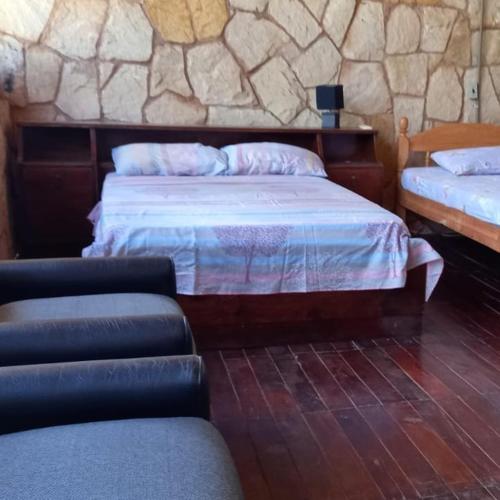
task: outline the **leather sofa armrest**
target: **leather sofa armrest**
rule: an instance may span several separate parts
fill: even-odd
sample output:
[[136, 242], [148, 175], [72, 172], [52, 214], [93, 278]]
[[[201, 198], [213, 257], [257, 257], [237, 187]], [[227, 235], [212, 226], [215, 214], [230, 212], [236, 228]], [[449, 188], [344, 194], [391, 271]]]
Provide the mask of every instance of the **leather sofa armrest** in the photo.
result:
[[195, 350], [191, 330], [185, 317], [177, 315], [135, 316], [112, 318], [93, 318], [73, 320], [56, 320], [13, 322], [0, 323], [0, 366], [5, 366], [108, 359], [114, 359], [193, 354]]
[[209, 404], [208, 387], [203, 362], [199, 356], [183, 356], [127, 359], [4, 367], [0, 368], [0, 434], [41, 427], [96, 421], [136, 418], [194, 417], [209, 418]]
[[0, 264], [0, 304], [19, 300], [35, 298], [113, 293], [154, 293], [176, 298], [176, 281], [173, 261], [167, 257], [115, 257], [111, 258], [75, 258], [23, 260], [5, 261]]

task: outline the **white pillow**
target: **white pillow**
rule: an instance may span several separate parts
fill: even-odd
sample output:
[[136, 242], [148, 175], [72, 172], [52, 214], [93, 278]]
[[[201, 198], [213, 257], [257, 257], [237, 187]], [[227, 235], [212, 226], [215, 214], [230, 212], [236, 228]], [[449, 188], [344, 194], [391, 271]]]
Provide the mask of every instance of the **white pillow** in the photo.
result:
[[117, 174], [125, 176], [149, 175], [172, 176], [196, 176], [223, 175], [227, 169], [227, 156], [224, 152], [212, 147], [203, 145], [199, 143], [173, 143], [169, 144], [151, 143], [136, 143], [117, 147], [112, 149], [112, 156]]
[[228, 168], [227, 175], [286, 175], [327, 177], [323, 163], [319, 156], [313, 152], [303, 148], [286, 144], [267, 142], [260, 143], [244, 143], [227, 146], [221, 149], [228, 155]]
[[431, 157], [435, 163], [456, 175], [487, 175], [500, 174], [500, 145], [491, 147], [467, 148], [443, 151], [432, 153]]

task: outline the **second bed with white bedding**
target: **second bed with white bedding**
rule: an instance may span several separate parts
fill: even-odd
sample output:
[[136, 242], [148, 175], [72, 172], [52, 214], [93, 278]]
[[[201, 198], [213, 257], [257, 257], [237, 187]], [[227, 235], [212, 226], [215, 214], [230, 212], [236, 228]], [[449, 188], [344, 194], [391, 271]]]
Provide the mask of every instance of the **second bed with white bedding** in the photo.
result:
[[173, 257], [176, 267], [179, 293], [191, 295], [206, 294], [260, 294], [346, 290], [368, 290], [404, 287], [408, 269], [427, 263], [427, 297], [432, 291], [442, 270], [442, 259], [423, 239], [411, 239], [405, 224], [397, 216], [353, 193], [325, 179], [314, 177], [277, 176], [177, 177], [146, 176], [128, 177], [109, 174], [105, 180], [101, 202], [92, 213], [95, 241], [83, 251], [83, 256], [166, 255]]
[[416, 167], [404, 169], [400, 182], [403, 188], [415, 194], [461, 211], [468, 215], [493, 224], [500, 225], [500, 175], [455, 175], [441, 167]]

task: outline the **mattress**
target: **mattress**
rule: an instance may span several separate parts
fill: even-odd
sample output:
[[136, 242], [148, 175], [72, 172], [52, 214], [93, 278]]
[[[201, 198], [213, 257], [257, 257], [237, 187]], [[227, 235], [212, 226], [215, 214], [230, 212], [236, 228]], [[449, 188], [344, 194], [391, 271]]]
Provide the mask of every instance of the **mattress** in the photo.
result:
[[458, 176], [440, 167], [419, 167], [415, 168], [408, 168], [403, 171], [401, 182], [403, 188], [415, 194], [461, 211], [468, 215], [493, 224], [500, 225], [500, 175], [480, 175]]
[[427, 264], [427, 297], [432, 291], [442, 270], [442, 258], [422, 239], [411, 239], [405, 225], [398, 217], [375, 204], [325, 179], [313, 177], [278, 176], [178, 177], [145, 176], [127, 177], [109, 174], [104, 183], [101, 202], [89, 216], [94, 224], [94, 243], [83, 250], [83, 257], [101, 256], [168, 255], [174, 259], [179, 293], [188, 295], [209, 294], [258, 294], [399, 288], [405, 285], [407, 270], [422, 264]]

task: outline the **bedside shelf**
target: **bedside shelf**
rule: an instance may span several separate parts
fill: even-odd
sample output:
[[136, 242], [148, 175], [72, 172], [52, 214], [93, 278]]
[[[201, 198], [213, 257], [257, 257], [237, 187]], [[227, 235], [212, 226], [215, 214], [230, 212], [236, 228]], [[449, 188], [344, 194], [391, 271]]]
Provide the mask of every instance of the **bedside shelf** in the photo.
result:
[[328, 175], [329, 180], [346, 188], [362, 196], [375, 203], [382, 204], [383, 192], [384, 170], [382, 163], [374, 161], [347, 161], [345, 162], [329, 162], [325, 164], [325, 169]]
[[91, 134], [89, 128], [79, 128], [67, 127], [63, 125], [48, 127], [41, 125], [34, 125], [27, 125], [18, 129], [18, 157], [20, 161], [35, 162], [72, 163], [77, 162], [92, 162], [91, 143]]

